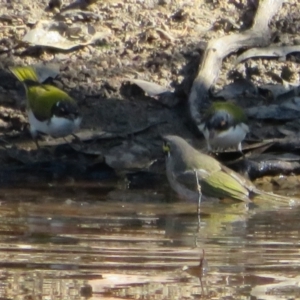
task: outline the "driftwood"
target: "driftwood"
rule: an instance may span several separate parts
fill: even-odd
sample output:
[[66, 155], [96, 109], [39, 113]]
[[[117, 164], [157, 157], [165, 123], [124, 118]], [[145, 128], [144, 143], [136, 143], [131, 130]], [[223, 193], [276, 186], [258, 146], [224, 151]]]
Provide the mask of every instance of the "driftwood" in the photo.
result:
[[[295, 136], [291, 137], [279, 138], [265, 140], [261, 143], [255, 144], [247, 148], [251, 151], [251, 147], [254, 152], [246, 155], [247, 159], [234, 161], [228, 164], [227, 165], [234, 170], [247, 176], [252, 180], [267, 175], [286, 174], [300, 174], [300, 158], [299, 154], [300, 144], [300, 136]], [[264, 153], [264, 149], [259, 155], [259, 151], [255, 154], [255, 149], [258, 149], [259, 147], [268, 149], [268, 153]]]
[[234, 34], [226, 36], [210, 41], [207, 46], [203, 58], [203, 62], [199, 72], [193, 83], [193, 84], [189, 98], [189, 105], [191, 117], [197, 126], [201, 120], [201, 116], [200, 109], [206, 105], [208, 101], [208, 92], [210, 88], [216, 81], [224, 58], [231, 53], [245, 47], [265, 47], [270, 44], [272, 36], [268, 26], [270, 21], [282, 6], [283, 0], [266, 0], [260, 2], [252, 27], [248, 30], [242, 33]]
[[278, 157], [278, 155], [270, 154], [262, 155], [254, 159], [247, 159], [239, 160], [235, 162], [227, 164], [227, 166], [249, 178], [253, 180], [257, 178], [269, 175], [273, 176], [279, 174], [283, 175], [283, 174], [287, 175], [292, 173], [296, 174], [300, 174], [300, 161], [299, 156], [292, 157], [294, 156], [289, 153], [287, 154], [291, 156], [290, 159], [283, 157]]
[[295, 45], [297, 46], [275, 46], [264, 48], [253, 48], [246, 51], [241, 55], [237, 58], [235, 63], [236, 65], [243, 61], [253, 57], [281, 57], [279, 58], [285, 59], [287, 54], [295, 52], [300, 52], [300, 45]]

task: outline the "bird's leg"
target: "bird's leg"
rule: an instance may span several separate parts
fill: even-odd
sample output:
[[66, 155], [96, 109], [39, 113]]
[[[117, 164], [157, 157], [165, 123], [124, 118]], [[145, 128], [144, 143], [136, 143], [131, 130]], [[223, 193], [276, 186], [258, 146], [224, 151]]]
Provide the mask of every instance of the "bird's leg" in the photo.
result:
[[41, 147], [39, 146], [38, 139], [36, 138], [34, 138], [34, 143], [36, 144], [37, 150], [41, 150]]
[[54, 154], [54, 149], [46, 147], [41, 147], [39, 144], [38, 140], [38, 136], [34, 138], [33, 138], [35, 145], [36, 143], [37, 151], [39, 152], [43, 155], [49, 155], [53, 156]]
[[244, 159], [245, 157], [245, 156], [242, 150], [242, 146], [241, 142], [240, 142], [237, 147], [237, 149], [242, 155]]
[[212, 152], [212, 148], [210, 144], [209, 140], [207, 140], [207, 149], [210, 154]]
[[63, 139], [68, 146], [70, 143], [64, 136]]
[[41, 148], [38, 142], [39, 135], [38, 131], [37, 131], [32, 127], [31, 126], [29, 130], [31, 135], [31, 136], [37, 148], [37, 150], [40, 150]]
[[41, 150], [41, 148], [38, 142], [38, 138], [39, 136], [37, 132], [33, 132], [32, 130], [31, 135], [33, 140], [36, 146], [37, 150]]
[[200, 187], [199, 181], [198, 174], [195, 168], [194, 170], [196, 179], [196, 183], [198, 192], [198, 205], [197, 212], [199, 216], [200, 214], [200, 207], [202, 196], [201, 185]]
[[200, 259], [199, 267], [200, 271], [199, 278], [200, 283], [202, 292], [203, 297], [204, 295], [204, 290], [203, 283], [202, 279], [205, 274], [207, 267], [207, 262], [205, 258], [205, 252], [203, 248], [202, 252], [203, 250], [202, 257]]
[[210, 144], [208, 140], [207, 143], [207, 154], [212, 155], [215, 151], [215, 150]]
[[237, 147], [238, 151], [242, 152], [242, 147], [241, 142], [240, 142]]
[[[199, 179], [198, 174], [196, 169], [194, 169], [195, 176], [196, 180], [196, 184], [198, 192], [198, 198], [197, 213], [198, 219], [197, 228], [197, 232], [199, 232], [201, 227], [201, 215], [200, 206], [202, 198], [202, 196], [201, 187], [199, 183]], [[195, 235], [195, 243], [197, 246], [197, 238]]]
[[71, 135], [74, 137], [76, 142], [81, 143], [81, 141], [79, 137], [73, 133]]

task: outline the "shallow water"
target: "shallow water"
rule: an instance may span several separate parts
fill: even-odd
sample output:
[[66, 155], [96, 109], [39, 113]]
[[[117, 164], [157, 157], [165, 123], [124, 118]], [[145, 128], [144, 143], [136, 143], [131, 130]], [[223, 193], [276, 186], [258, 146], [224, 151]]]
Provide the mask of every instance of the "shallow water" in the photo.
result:
[[[204, 298], [209, 299], [292, 299], [300, 297], [299, 279], [300, 263], [299, 251], [300, 207], [283, 207], [277, 208], [256, 206], [251, 208], [239, 203], [202, 204], [201, 215], [197, 215], [197, 204], [180, 201], [167, 189], [115, 189], [94, 183], [79, 182], [66, 185], [49, 184], [8, 188], [2, 189], [0, 212], [0, 299], [182, 299]], [[198, 265], [204, 251], [208, 268], [201, 278], [202, 284], [197, 276], [203, 270]]]

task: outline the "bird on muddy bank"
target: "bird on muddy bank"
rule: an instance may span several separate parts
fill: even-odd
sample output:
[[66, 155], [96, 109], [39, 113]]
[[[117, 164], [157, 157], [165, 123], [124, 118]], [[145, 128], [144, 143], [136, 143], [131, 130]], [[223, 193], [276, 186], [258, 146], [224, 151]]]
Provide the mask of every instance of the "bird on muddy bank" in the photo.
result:
[[163, 148], [166, 158], [166, 172], [169, 183], [175, 192], [185, 199], [193, 201], [198, 201], [200, 192], [203, 200], [230, 199], [247, 202], [251, 202], [256, 199], [282, 205], [289, 205], [294, 204], [300, 200], [282, 196], [267, 192], [257, 189], [253, 183], [237, 173], [223, 165], [212, 157], [200, 152], [194, 148], [179, 136], [168, 135], [163, 137], [164, 141]]
[[34, 68], [29, 66], [24, 67], [10, 67], [10, 70], [20, 82], [22, 82], [26, 90], [27, 102], [27, 111], [31, 135], [39, 149], [39, 146], [37, 140], [39, 134], [44, 134], [55, 138], [62, 137], [72, 134], [79, 129], [82, 117], [81, 118], [77, 104], [74, 99], [65, 92], [58, 88], [49, 84], [44, 84], [40, 83], [36, 72]]
[[198, 128], [203, 134], [205, 138], [207, 145], [207, 149], [211, 152], [214, 150], [232, 148], [234, 148], [241, 152], [242, 152], [242, 147], [241, 142], [245, 139], [246, 135], [249, 131], [249, 128], [247, 124], [247, 117], [245, 113], [242, 108], [231, 102], [214, 102], [206, 112], [201, 122], [198, 126]]

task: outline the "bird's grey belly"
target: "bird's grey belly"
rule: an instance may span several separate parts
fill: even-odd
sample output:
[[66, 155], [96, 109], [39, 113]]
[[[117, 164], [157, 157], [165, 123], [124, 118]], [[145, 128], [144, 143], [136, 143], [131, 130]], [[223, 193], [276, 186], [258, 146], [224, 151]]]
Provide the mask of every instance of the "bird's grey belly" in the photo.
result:
[[[167, 164], [167, 177], [170, 185], [175, 192], [182, 198], [188, 201], [194, 202], [198, 202], [199, 200], [199, 192], [196, 190], [192, 190], [187, 188], [182, 184], [180, 182], [176, 181], [176, 178], [168, 163]], [[204, 201], [217, 202], [220, 200], [219, 199], [211, 197], [206, 196], [202, 194], [201, 195], [201, 202]]]

